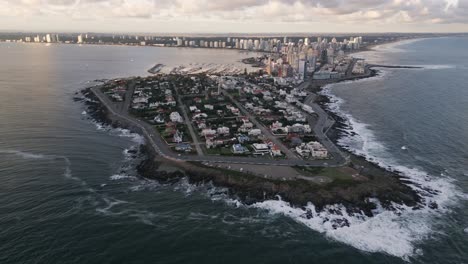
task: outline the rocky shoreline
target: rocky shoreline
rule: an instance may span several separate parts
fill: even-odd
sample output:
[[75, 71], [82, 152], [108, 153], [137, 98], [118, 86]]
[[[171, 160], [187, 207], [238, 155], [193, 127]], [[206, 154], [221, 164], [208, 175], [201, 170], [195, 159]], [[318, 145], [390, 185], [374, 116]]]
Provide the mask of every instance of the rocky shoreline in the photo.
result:
[[[280, 198], [293, 206], [303, 207], [310, 203], [314, 204], [319, 211], [324, 209], [327, 205], [340, 204], [344, 205], [350, 214], [362, 213], [370, 217], [378, 206], [368, 198], [377, 198], [385, 209], [393, 209], [393, 204], [403, 204], [417, 209], [422, 198], [404, 183], [405, 179], [393, 173], [384, 170], [358, 157], [353, 156], [352, 166], [361, 168], [360, 174], [364, 176], [364, 180], [334, 181], [328, 184], [319, 184], [304, 179], [284, 180], [265, 178], [241, 172], [209, 166], [195, 162], [182, 162], [165, 159], [153, 152], [151, 148], [143, 145], [139, 148], [146, 157], [137, 167], [138, 172], [142, 177], [165, 183], [175, 183], [186, 177], [191, 184], [200, 184], [211, 183], [215, 186], [227, 188], [229, 195], [238, 199], [247, 205], [262, 201]], [[89, 88], [82, 91], [84, 98], [80, 98], [87, 107], [87, 113], [97, 122], [114, 127], [126, 128], [133, 132], [139, 133], [138, 130], [119, 121], [113, 119]], [[168, 166], [176, 168], [176, 170], [167, 171], [162, 168]], [[339, 123], [340, 127], [345, 123]]]

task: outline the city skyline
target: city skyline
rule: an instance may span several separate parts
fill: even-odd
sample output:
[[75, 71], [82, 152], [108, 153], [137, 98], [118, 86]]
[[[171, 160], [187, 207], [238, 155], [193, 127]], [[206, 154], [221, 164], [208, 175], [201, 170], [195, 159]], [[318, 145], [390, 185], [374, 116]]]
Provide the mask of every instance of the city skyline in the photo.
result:
[[314, 32], [318, 33], [333, 32], [341, 33], [358, 32], [368, 33], [385, 32], [468, 32], [468, 0], [447, 0], [433, 1], [415, 0], [409, 1], [395, 0], [357, 1], [285, 0], [259, 1], [249, 0], [227, 1], [203, 1], [181, 0], [176, 1], [156, 0], [26, 0], [19, 1], [0, 0], [0, 15], [1, 31], [42, 32], [91, 32], [126, 33], [182, 33], [186, 34], [209, 33], [299, 33]]

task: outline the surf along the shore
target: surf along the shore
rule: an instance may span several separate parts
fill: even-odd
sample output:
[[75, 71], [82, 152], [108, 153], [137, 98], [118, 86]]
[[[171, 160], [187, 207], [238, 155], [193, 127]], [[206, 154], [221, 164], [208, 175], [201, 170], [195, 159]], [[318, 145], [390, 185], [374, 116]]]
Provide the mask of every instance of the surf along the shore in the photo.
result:
[[[258, 177], [237, 172], [231, 176], [229, 171], [204, 167], [203, 164], [191, 163], [177, 164], [184, 172], [169, 173], [159, 170], [160, 165], [169, 161], [161, 159], [149, 151], [147, 160], [139, 166], [141, 174], [145, 177], [165, 182], [174, 182], [188, 177], [190, 183], [195, 185], [211, 181], [216, 185], [230, 188], [231, 197], [236, 197], [247, 206], [269, 211], [273, 213], [286, 215], [316, 231], [323, 233], [334, 240], [342, 242], [368, 252], [382, 252], [406, 259], [421, 253], [415, 244], [430, 235], [431, 229], [430, 218], [435, 214], [445, 213], [447, 202], [442, 192], [442, 188], [452, 188], [451, 184], [445, 181], [435, 182], [431, 185], [427, 185], [427, 180], [419, 181], [426, 176], [422, 171], [410, 170], [397, 164], [390, 165], [378, 162], [374, 158], [370, 159], [364, 153], [348, 148], [342, 143], [347, 137], [346, 133], [336, 138], [338, 144], [356, 155], [353, 160], [357, 164], [364, 164], [369, 167], [369, 161], [395, 173], [392, 178], [391, 173], [385, 173], [381, 178], [391, 178], [396, 179], [400, 185], [402, 181], [424, 198], [412, 206], [404, 203], [400, 203], [382, 195], [359, 195], [359, 203], [345, 199], [341, 191], [327, 192], [323, 195], [324, 188], [305, 189], [307, 195], [297, 196], [297, 192], [304, 192], [304, 186], [306, 182], [298, 181], [291, 185], [284, 182], [274, 182], [262, 179]], [[107, 111], [88, 90], [85, 94], [91, 98], [88, 102], [91, 109], [90, 113], [98, 120], [120, 126], [126, 126], [109, 118]], [[332, 104], [328, 104], [329, 110], [335, 109], [335, 119], [344, 121], [338, 124], [338, 129], [344, 129], [347, 123], [352, 123], [354, 128], [353, 135], [358, 135], [364, 131], [356, 121], [350, 116], [337, 115], [340, 111]], [[327, 95], [332, 101], [339, 100], [327, 92], [331, 86], [325, 86], [321, 95]], [[370, 132], [364, 136], [371, 144], [375, 144], [375, 140]], [[389, 185], [385, 191], [390, 193], [395, 185]], [[373, 81], [370, 77], [359, 81]], [[361, 159], [357, 156], [367, 157], [368, 161]], [[245, 182], [241, 184], [236, 179], [241, 179]], [[266, 185], [274, 185], [269, 190]], [[323, 199], [331, 195], [333, 199]], [[287, 191], [280, 186], [286, 186]], [[157, 158], [158, 162], [153, 161]]]
[[[367, 251], [379, 251], [401, 257], [406, 260], [424, 253], [418, 246], [424, 240], [429, 238], [435, 232], [434, 227], [436, 219], [450, 212], [453, 207], [462, 199], [466, 199], [466, 195], [456, 186], [453, 179], [445, 175], [431, 175], [420, 168], [400, 164], [392, 153], [388, 151], [386, 145], [378, 139], [373, 130], [365, 121], [358, 120], [348, 112], [342, 109], [346, 101], [333, 93], [336, 86], [342, 89], [348, 84], [372, 83], [376, 81], [391, 78], [397, 78], [398, 71], [379, 68], [377, 74], [371, 78], [347, 81], [337, 84], [329, 84], [321, 88], [322, 104], [327, 110], [340, 123], [329, 133], [333, 134], [333, 140], [342, 148], [373, 163], [382, 168], [397, 173], [406, 179], [405, 183], [418, 193], [422, 197], [421, 206], [418, 210], [406, 207], [400, 207], [395, 211], [382, 210], [378, 216], [369, 220], [361, 229], [356, 227], [354, 231], [351, 227], [338, 241], [347, 240], [350, 244]], [[403, 52], [399, 45], [412, 43], [419, 40], [413, 40], [400, 43], [388, 44], [389, 48], [398, 52]], [[418, 65], [419, 69], [408, 69], [412, 70], [425, 70], [443, 69], [447, 67], [441, 67]], [[384, 45], [371, 53], [368, 57], [379, 56], [378, 52], [386, 49]], [[366, 233], [366, 238], [358, 238], [360, 232]], [[401, 150], [406, 151], [409, 147], [403, 146]], [[339, 235], [335, 231], [334, 236]]]

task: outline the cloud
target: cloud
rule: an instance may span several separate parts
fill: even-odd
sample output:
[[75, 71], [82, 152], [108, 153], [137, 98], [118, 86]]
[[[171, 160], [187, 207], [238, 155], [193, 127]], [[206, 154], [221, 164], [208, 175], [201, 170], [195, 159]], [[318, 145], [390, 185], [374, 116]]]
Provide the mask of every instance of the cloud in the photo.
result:
[[468, 0], [215, 0], [58, 0], [0, 0], [0, 16], [29, 16], [33, 15], [56, 16], [64, 16], [70, 18], [94, 19], [99, 18], [128, 18], [190, 20], [209, 20], [235, 22], [255, 22], [296, 23], [325, 22], [367, 24], [412, 24], [416, 23], [425, 24], [444, 24], [457, 23], [468, 24]]

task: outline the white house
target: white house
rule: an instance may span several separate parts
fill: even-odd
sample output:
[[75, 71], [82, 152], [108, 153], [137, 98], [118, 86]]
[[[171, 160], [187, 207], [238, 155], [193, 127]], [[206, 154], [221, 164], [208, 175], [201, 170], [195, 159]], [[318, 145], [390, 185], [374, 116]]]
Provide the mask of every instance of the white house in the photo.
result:
[[260, 129], [250, 129], [252, 130], [248, 131], [248, 135], [251, 136], [252, 136], [256, 137], [261, 135], [262, 133]]
[[220, 135], [229, 135], [230, 131], [231, 130], [227, 127], [221, 127], [217, 128], [217, 133]]
[[162, 115], [157, 115], [154, 119], [155, 122], [159, 124], [161, 124], [165, 123], [164, 117], [160, 116]]
[[148, 103], [149, 98], [147, 97], [136, 97], [133, 99], [133, 103], [136, 104], [144, 103]]
[[216, 135], [216, 131], [212, 129], [203, 129], [200, 134], [202, 135], [200, 136], [207, 137], [212, 137]]
[[308, 158], [310, 155], [310, 150], [305, 143], [302, 143], [302, 144], [296, 147], [295, 149], [298, 154], [302, 157], [304, 158]]
[[205, 103], [204, 108], [208, 110], [213, 110], [214, 108], [214, 106], [210, 104], [206, 104]]
[[312, 142], [307, 143], [307, 147], [309, 150], [313, 158], [320, 159], [324, 159], [328, 157], [328, 152], [326, 148], [320, 143], [315, 141], [310, 141]]
[[262, 155], [266, 154], [270, 152], [270, 150], [267, 144], [259, 143], [253, 143], [252, 146], [254, 150], [254, 155]]
[[183, 118], [181, 116], [178, 112], [172, 112], [170, 115], [170, 120], [175, 123], [181, 123], [183, 122]]

